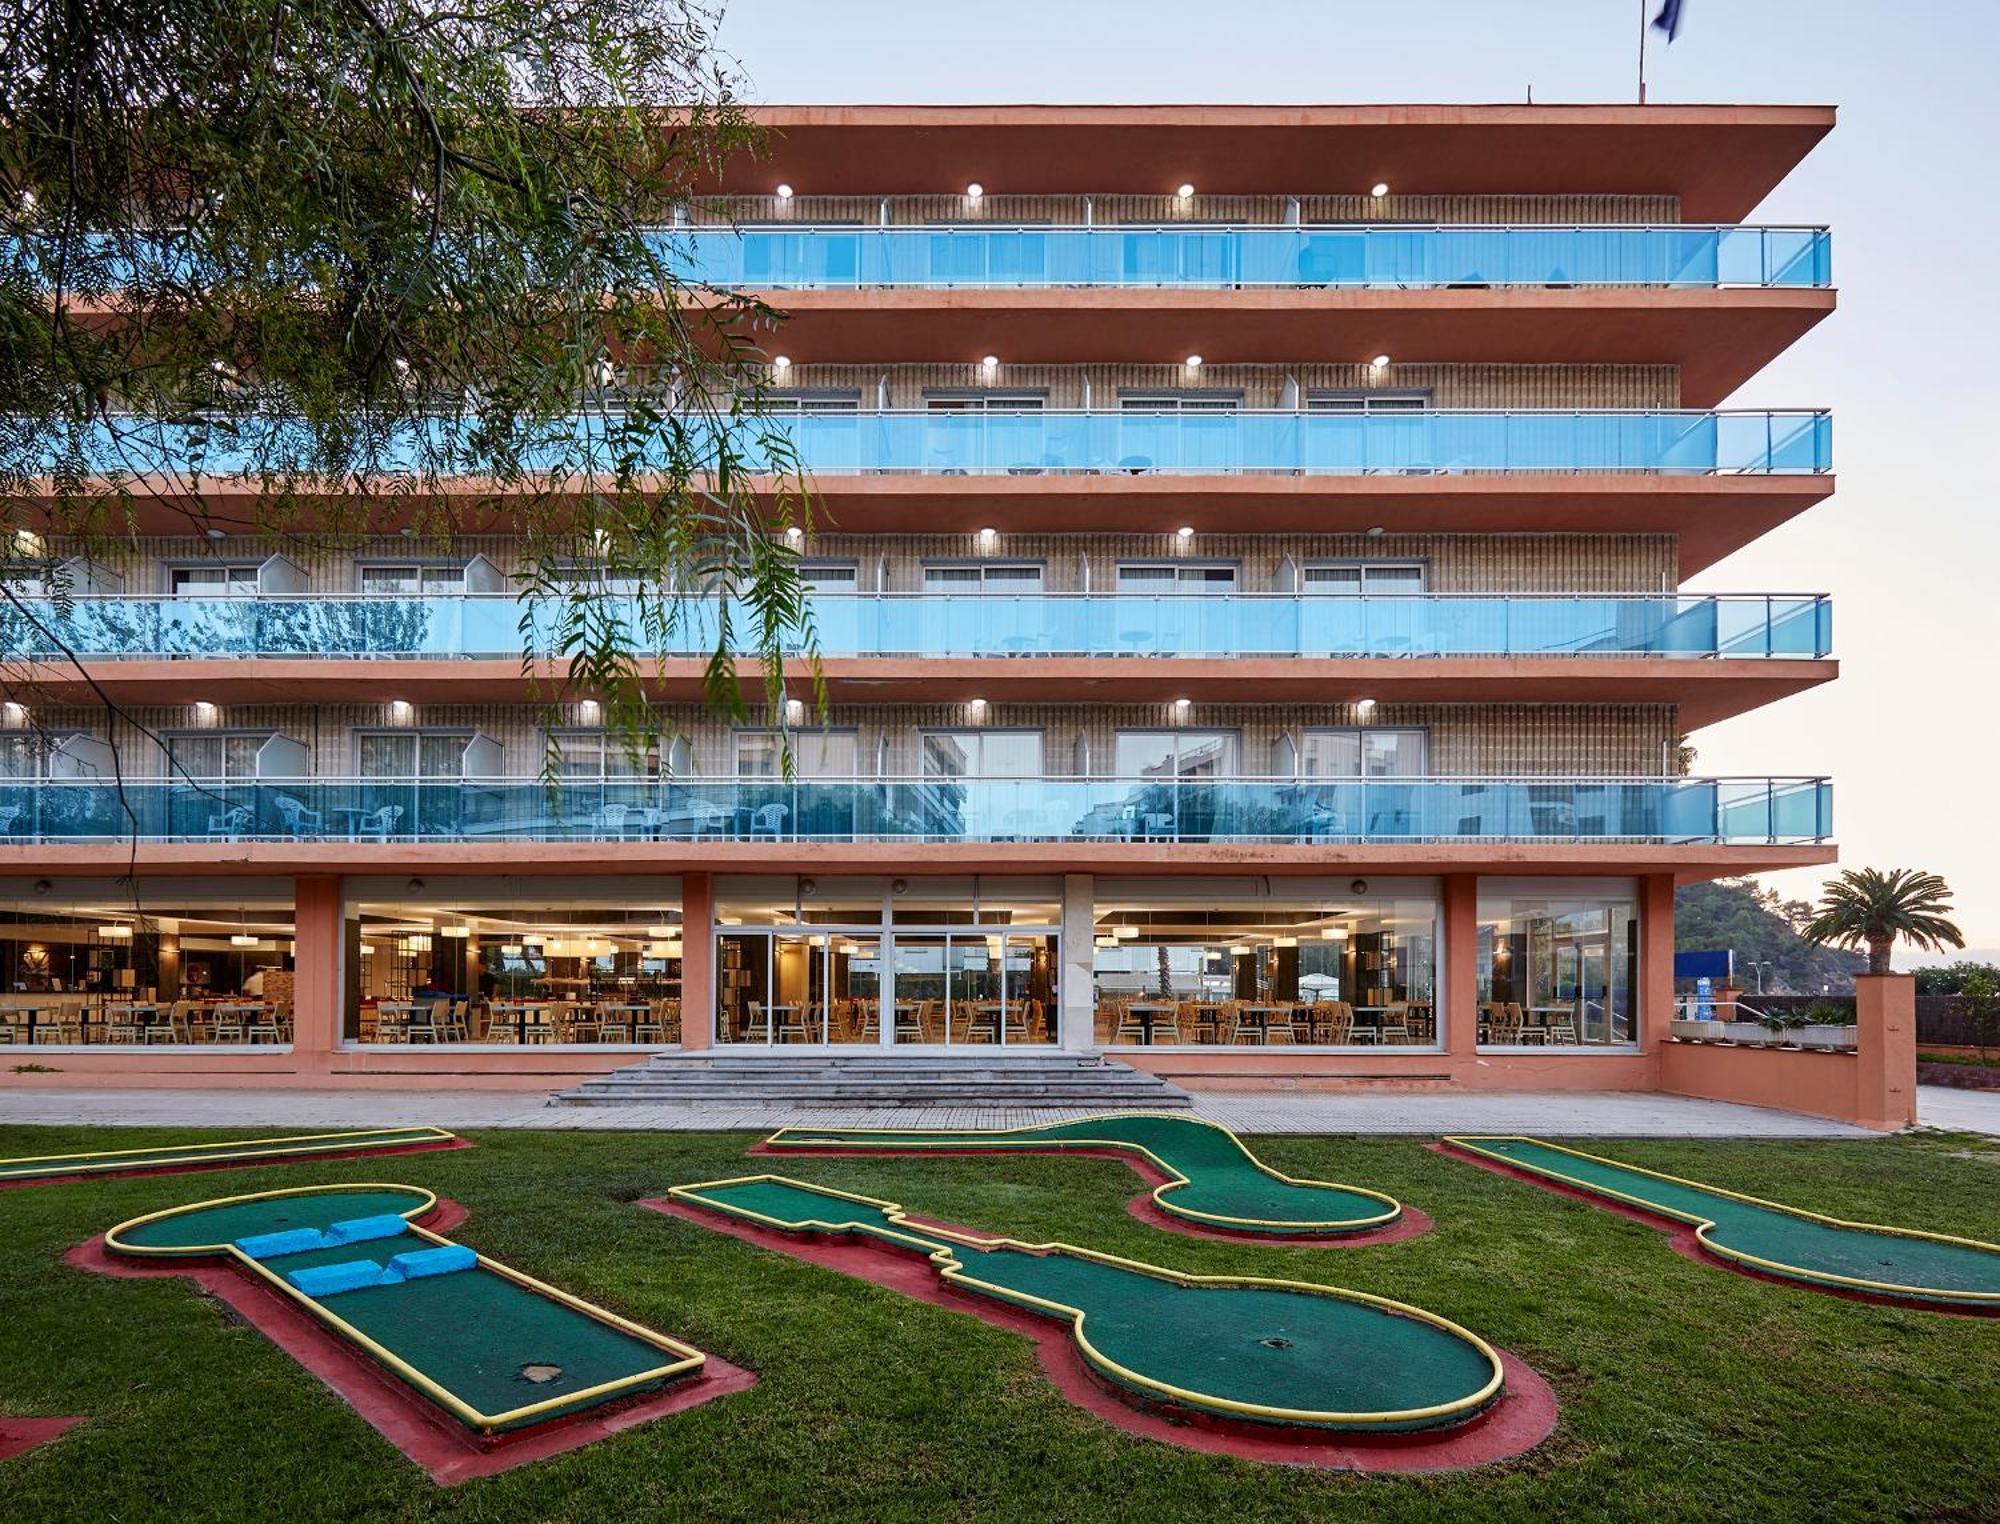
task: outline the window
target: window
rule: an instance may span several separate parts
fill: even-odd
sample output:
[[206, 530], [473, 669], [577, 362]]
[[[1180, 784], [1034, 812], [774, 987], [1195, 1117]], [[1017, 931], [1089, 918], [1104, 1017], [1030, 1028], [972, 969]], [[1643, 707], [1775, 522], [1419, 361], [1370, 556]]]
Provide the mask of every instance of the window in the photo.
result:
[[607, 736], [603, 731], [557, 731], [550, 733], [549, 740], [557, 755], [557, 770], [562, 778], [579, 780], [626, 779], [652, 776], [655, 760], [642, 753], [637, 756], [617, 737]]
[[1233, 565], [1208, 565], [1168, 562], [1164, 563], [1123, 563], [1117, 567], [1117, 584], [1119, 592], [1199, 594], [1232, 592], [1236, 587], [1237, 571]]
[[[775, 415], [794, 415], [804, 413], [858, 413], [860, 409], [860, 395], [859, 391], [797, 390], [793, 391], [766, 391], [758, 405], [763, 413]], [[745, 398], [747, 408], [751, 400]]]
[[465, 776], [465, 754], [473, 738], [472, 732], [399, 732], [364, 732], [357, 735], [357, 773], [364, 778], [456, 778]]
[[1338, 390], [1308, 391], [1305, 401], [1305, 411], [1319, 413], [1401, 413], [1426, 411], [1432, 407], [1432, 393], [1427, 390], [1390, 390], [1342, 389]]
[[1234, 732], [1168, 731], [1120, 731], [1115, 737], [1114, 774], [1118, 778], [1190, 777], [1222, 777], [1235, 776], [1238, 738]]
[[1304, 568], [1303, 583], [1306, 593], [1324, 595], [1398, 594], [1421, 593], [1426, 589], [1427, 566], [1420, 562], [1357, 561], [1311, 565]]
[[[790, 734], [794, 775], [802, 779], [830, 779], [853, 778], [859, 775], [859, 737], [855, 731], [801, 731]], [[787, 737], [776, 731], [738, 731], [735, 736], [735, 774], [742, 778], [774, 778], [783, 776], [783, 753]]]
[[931, 778], [1036, 778], [1043, 774], [1043, 737], [1039, 731], [928, 731], [922, 735], [924, 776]]
[[1480, 892], [1477, 907], [1478, 1041], [1497, 1046], [1602, 1046], [1635, 1042], [1638, 1018], [1639, 923], [1635, 895], [1622, 888], [1601, 894], [1515, 895]]
[[1044, 569], [1038, 564], [998, 564], [976, 563], [964, 565], [925, 565], [923, 569], [923, 585], [926, 592], [1010, 593], [1032, 593], [1041, 590]]
[[1242, 407], [1242, 396], [1239, 392], [1200, 390], [1181, 391], [1121, 392], [1119, 400], [1120, 410], [1126, 412], [1164, 412], [1194, 414], [1234, 413]]
[[641, 578], [629, 575], [612, 575], [603, 564], [579, 562], [549, 567], [544, 574], [549, 582], [559, 587], [580, 587], [600, 590], [608, 594], [629, 596], [637, 594], [644, 584]]
[[42, 779], [50, 775], [49, 765], [51, 756], [63, 743], [58, 739], [30, 734], [12, 734], [0, 737], [0, 778], [12, 780]]
[[854, 594], [858, 587], [858, 572], [855, 563], [802, 563], [799, 568], [799, 575], [802, 583], [809, 593]]
[[174, 596], [228, 597], [255, 597], [259, 590], [259, 567], [255, 565], [203, 565], [188, 567], [171, 568], [171, 590]]
[[166, 737], [172, 773], [202, 779], [254, 779], [258, 774], [257, 761], [259, 753], [270, 738], [268, 733], [212, 733], [177, 734]]
[[359, 587], [362, 594], [388, 596], [416, 596], [461, 593], [465, 590], [465, 569], [461, 566], [407, 564], [359, 566]]
[[935, 412], [1005, 412], [1042, 411], [1047, 405], [1046, 392], [980, 390], [961, 392], [925, 392], [924, 399], [925, 410]]
[[1427, 772], [1427, 733], [1421, 729], [1347, 728], [1304, 731], [1299, 766], [1301, 778], [1330, 779], [1361, 777], [1417, 777]]

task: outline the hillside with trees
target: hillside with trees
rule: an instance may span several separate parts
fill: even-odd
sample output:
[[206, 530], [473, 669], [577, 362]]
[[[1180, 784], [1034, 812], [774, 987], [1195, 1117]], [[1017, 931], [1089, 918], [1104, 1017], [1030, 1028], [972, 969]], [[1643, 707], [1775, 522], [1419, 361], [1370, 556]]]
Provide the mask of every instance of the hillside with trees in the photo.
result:
[[1763, 970], [1763, 989], [1768, 993], [1811, 994], [1852, 992], [1854, 976], [1866, 969], [1866, 957], [1860, 953], [1812, 946], [1799, 933], [1813, 918], [1813, 908], [1807, 901], [1787, 900], [1750, 880], [1724, 880], [1683, 886], [1676, 891], [1676, 944], [1678, 950], [1734, 949], [1737, 978], [1746, 989], [1757, 989], [1756, 961], [1771, 965]]

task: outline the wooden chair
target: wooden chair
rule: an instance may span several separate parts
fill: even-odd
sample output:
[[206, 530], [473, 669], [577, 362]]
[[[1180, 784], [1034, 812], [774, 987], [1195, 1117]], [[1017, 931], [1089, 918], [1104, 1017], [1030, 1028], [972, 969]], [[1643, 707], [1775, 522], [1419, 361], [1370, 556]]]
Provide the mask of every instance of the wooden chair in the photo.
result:
[[1580, 1000], [1578, 1005], [1549, 1020], [1544, 1028], [1544, 1040], [1550, 1044], [1567, 1046], [1578, 1045], [1580, 1041], [1579, 1026]]
[[1299, 1014], [1299, 1007], [1293, 1002], [1274, 1002], [1282, 1007], [1276, 1013], [1267, 1017], [1265, 1035], [1267, 1045], [1293, 1045], [1295, 1041], [1295, 1024]]
[[157, 1042], [170, 1044], [188, 1042], [188, 1020], [193, 1008], [193, 1001], [184, 999], [171, 1002], [165, 1017], [148, 1024], [144, 1030], [144, 1041], [147, 1046]]
[[1354, 1021], [1355, 1014], [1351, 1003], [1346, 1001], [1330, 1001], [1314, 1006], [1315, 1026], [1318, 1041], [1327, 1045], [1338, 1046], [1353, 1045], [1356, 1041]]
[[1519, 1002], [1507, 1002], [1505, 1009], [1505, 1023], [1515, 1034], [1511, 1040], [1518, 1044], [1546, 1044], [1546, 1034], [1541, 1027], [1528, 1025], [1523, 1007]]
[[283, 1041], [280, 1008], [267, 1003], [260, 1011], [252, 1013], [247, 1024], [246, 1033], [249, 1042], [254, 1045], [261, 1040], [276, 1044]]
[[375, 1015], [375, 1042], [385, 1044], [400, 1044], [408, 1041], [409, 1017], [407, 1012], [383, 1010], [378, 1008]]
[[1245, 1019], [1243, 1012], [1244, 1001], [1231, 1000], [1227, 1008], [1231, 1030], [1229, 1040], [1232, 1045], [1240, 1044], [1261, 1045], [1264, 1041], [1265, 1033], [1262, 1025]]
[[776, 1041], [780, 1043], [811, 1043], [817, 1040], [815, 1013], [808, 1008], [796, 1006], [782, 1014], [776, 1027]]
[[210, 1040], [217, 1043], [244, 1043], [247, 1039], [247, 1029], [243, 1013], [240, 1009], [226, 1011], [219, 1008], [212, 1008], [209, 1014]]
[[1385, 1045], [1390, 1043], [1407, 1044], [1411, 1041], [1408, 1000], [1392, 1000], [1382, 1012], [1379, 1041]]

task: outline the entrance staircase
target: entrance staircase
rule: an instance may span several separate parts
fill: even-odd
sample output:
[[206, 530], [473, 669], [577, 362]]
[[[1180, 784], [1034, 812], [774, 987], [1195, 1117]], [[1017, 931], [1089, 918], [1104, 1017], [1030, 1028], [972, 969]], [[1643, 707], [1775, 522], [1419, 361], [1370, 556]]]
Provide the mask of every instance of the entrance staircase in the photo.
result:
[[809, 1107], [976, 1107], [1185, 1110], [1193, 1104], [1186, 1092], [1154, 1076], [1095, 1055], [1003, 1049], [974, 1054], [831, 1053], [790, 1055], [764, 1050], [653, 1054], [648, 1060], [583, 1082], [555, 1099], [568, 1105], [721, 1104]]

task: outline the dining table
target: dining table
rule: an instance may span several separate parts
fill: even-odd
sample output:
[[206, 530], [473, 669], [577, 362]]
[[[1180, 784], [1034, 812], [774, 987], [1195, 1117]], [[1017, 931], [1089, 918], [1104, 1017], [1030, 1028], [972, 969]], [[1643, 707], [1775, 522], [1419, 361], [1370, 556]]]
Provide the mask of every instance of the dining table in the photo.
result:
[[1177, 1016], [1178, 1008], [1177, 1003], [1163, 1002], [1140, 1003], [1136, 1002], [1127, 1007], [1129, 1013], [1140, 1021], [1142, 1032], [1142, 1045], [1152, 1045], [1154, 1040], [1154, 1028], [1162, 1016]]
[[1289, 1008], [1277, 1005], [1247, 1003], [1237, 1006], [1239, 1026], [1247, 1017], [1256, 1032], [1256, 1041], [1260, 1044], [1268, 1044], [1272, 1019], [1278, 1016], [1289, 1017]]

